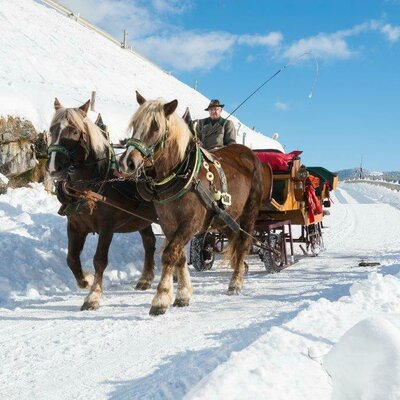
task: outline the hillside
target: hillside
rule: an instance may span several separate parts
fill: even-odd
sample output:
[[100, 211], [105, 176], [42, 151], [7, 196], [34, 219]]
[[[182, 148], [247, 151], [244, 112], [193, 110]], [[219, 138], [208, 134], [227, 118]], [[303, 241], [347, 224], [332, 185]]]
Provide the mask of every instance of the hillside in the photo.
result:
[[[80, 105], [89, 98], [92, 91], [96, 91], [96, 111], [101, 112], [111, 132], [111, 138], [114, 142], [126, 136], [126, 127], [130, 117], [137, 107], [134, 95], [135, 90], [139, 90], [147, 99], [162, 97], [168, 100], [179, 99], [178, 113], [183, 114], [186, 107], [190, 107], [193, 118], [200, 118], [208, 115], [204, 110], [210, 100], [141, 57], [122, 49], [112, 42], [95, 32], [80, 25], [73, 20], [33, 0], [16, 1], [0, 0], [0, 34], [2, 46], [0, 48], [0, 115], [20, 116], [30, 120], [39, 131], [47, 129], [53, 113], [52, 103], [57, 96], [62, 104], [68, 106]], [[258, 147], [283, 149], [279, 143], [242, 125], [239, 133], [238, 142], [242, 142], [243, 133], [246, 132], [246, 144], [254, 148]], [[232, 118], [237, 126], [239, 120]]]
[[[385, 171], [381, 172], [371, 171], [363, 169], [362, 173], [362, 177], [367, 179], [377, 180], [376, 179], [388, 181], [398, 181], [400, 178], [400, 171]], [[359, 168], [355, 167], [353, 168], [336, 171], [341, 181], [349, 179], [359, 178], [360, 175]]]

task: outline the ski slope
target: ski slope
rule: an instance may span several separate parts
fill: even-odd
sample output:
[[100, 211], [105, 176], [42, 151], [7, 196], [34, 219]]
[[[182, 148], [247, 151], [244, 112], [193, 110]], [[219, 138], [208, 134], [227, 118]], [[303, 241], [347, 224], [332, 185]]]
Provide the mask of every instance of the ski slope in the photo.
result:
[[[97, 312], [79, 312], [85, 293], [75, 288], [72, 276], [65, 263], [65, 219], [55, 214], [59, 204], [37, 184], [31, 189], [15, 189], [0, 197], [0, 234], [4, 245], [0, 251], [3, 302], [0, 311], [0, 398], [15, 399], [181, 399], [346, 399], [342, 393], [369, 394], [371, 399], [398, 399], [400, 376], [400, 193], [397, 203], [388, 194], [389, 204], [384, 203], [385, 193], [395, 193], [383, 188], [344, 184], [337, 190], [330, 216], [326, 217], [324, 232], [326, 251], [316, 258], [303, 258], [298, 251], [299, 263], [278, 274], [268, 275], [257, 258], [250, 258], [250, 271], [245, 280], [243, 295], [226, 296], [231, 271], [220, 263], [210, 272], [196, 272], [190, 268], [194, 290], [191, 305], [185, 309], [171, 308], [164, 317], [150, 317], [148, 313], [155, 286], [147, 292], [137, 292], [133, 288], [140, 266], [141, 253], [122, 253], [120, 249], [132, 248], [139, 242], [135, 235], [116, 235], [111, 252], [104, 297]], [[85, 251], [84, 264], [89, 269], [94, 240]], [[380, 262], [378, 267], [358, 267], [360, 260]], [[348, 381], [339, 375], [343, 365], [349, 365]], [[358, 354], [348, 342], [363, 345]], [[158, 249], [162, 247], [162, 238], [158, 237]], [[13, 223], [13, 237], [8, 228]], [[16, 251], [10, 252], [11, 242]], [[158, 269], [155, 282], [160, 278]]]

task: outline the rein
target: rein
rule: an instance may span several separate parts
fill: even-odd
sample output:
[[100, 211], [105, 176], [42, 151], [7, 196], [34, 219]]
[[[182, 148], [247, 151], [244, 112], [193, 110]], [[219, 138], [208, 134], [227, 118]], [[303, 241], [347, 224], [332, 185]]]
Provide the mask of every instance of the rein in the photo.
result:
[[67, 195], [76, 198], [81, 199], [85, 201], [95, 203], [100, 202], [107, 205], [117, 209], [131, 215], [151, 223], [158, 223], [158, 220], [151, 220], [119, 206], [113, 202], [110, 201], [107, 197], [95, 192], [89, 190], [83, 191], [76, 190], [76, 189], [69, 186], [68, 187], [66, 183], [62, 186]]

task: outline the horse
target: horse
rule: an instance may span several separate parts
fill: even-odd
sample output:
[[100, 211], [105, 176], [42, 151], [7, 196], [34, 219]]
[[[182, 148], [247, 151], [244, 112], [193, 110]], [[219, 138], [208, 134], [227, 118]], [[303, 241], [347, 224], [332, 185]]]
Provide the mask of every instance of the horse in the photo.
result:
[[[108, 135], [87, 117], [90, 101], [77, 108], [64, 108], [56, 98], [54, 104], [55, 112], [49, 130], [49, 145], [48, 150], [49, 158], [46, 163], [47, 172], [57, 181], [57, 195], [68, 221], [67, 226], [68, 246], [67, 263], [76, 280], [78, 287], [91, 289], [80, 310], [94, 310], [98, 308], [103, 289], [102, 284], [103, 274], [107, 266], [109, 249], [114, 233], [125, 233], [139, 231], [143, 243], [145, 254], [142, 274], [136, 286], [137, 290], [145, 290], [151, 287], [154, 276], [154, 257], [156, 240], [151, 225], [157, 218], [154, 207], [151, 203], [143, 201], [140, 197], [132, 198], [121, 191], [120, 182], [111, 181], [113, 174], [114, 153], [108, 139]], [[97, 246], [93, 261], [95, 272], [94, 276], [82, 271], [80, 256], [88, 233], [99, 233]], [[135, 215], [129, 215], [125, 212], [100, 202], [93, 203], [80, 200], [73, 195], [77, 189], [80, 193], [86, 190], [94, 191], [106, 197], [110, 202]]]
[[[132, 133], [132, 138], [127, 142], [125, 151], [119, 159], [120, 171], [128, 176], [134, 175], [142, 179], [139, 193], [154, 203], [161, 227], [166, 237], [165, 247], [162, 254], [162, 274], [154, 297], [151, 304], [150, 315], [164, 314], [173, 300], [173, 270], [177, 275], [178, 288], [173, 306], [181, 307], [188, 306], [193, 291], [185, 255], [184, 247], [194, 236], [211, 228], [225, 233], [229, 240], [228, 253], [233, 271], [228, 288], [228, 294], [239, 294], [242, 290], [245, 267], [244, 258], [248, 253], [251, 243], [251, 238], [246, 232], [252, 233], [264, 191], [262, 171], [262, 166], [255, 154], [248, 148], [242, 145], [234, 144], [215, 150], [211, 154], [201, 149], [186, 122], [175, 113], [178, 103], [177, 99], [167, 103], [160, 99], [147, 101], [140, 93], [136, 92], [136, 98], [140, 106], [132, 117], [128, 128]], [[220, 203], [221, 191], [217, 188], [222, 188], [226, 177], [229, 193], [225, 193], [225, 205], [228, 209], [231, 218], [227, 217], [227, 211], [215, 205]], [[222, 166], [223, 173], [221, 177], [216, 171], [216, 166]], [[211, 201], [204, 200], [211, 195]], [[208, 163], [207, 159], [215, 159]]]

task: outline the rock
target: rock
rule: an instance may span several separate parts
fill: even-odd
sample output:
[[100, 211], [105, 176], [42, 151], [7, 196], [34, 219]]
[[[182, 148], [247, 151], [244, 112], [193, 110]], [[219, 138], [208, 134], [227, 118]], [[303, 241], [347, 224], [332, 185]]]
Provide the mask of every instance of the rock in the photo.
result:
[[35, 167], [37, 162], [34, 150], [33, 144], [29, 142], [10, 142], [5, 144], [0, 144], [0, 173], [1, 173], [9, 177], [19, 175]]
[[9, 116], [5, 118], [0, 116], [0, 144], [3, 144], [11, 142], [24, 141], [33, 142], [39, 137], [33, 125], [30, 121], [25, 120], [18, 117], [13, 117]]
[[0, 117], [0, 172], [8, 177], [18, 176], [27, 172], [36, 167], [37, 163], [34, 142], [38, 140], [38, 135], [31, 122], [15, 117], [6, 117], [8, 118]]
[[0, 195], [3, 194], [5, 194], [7, 192], [7, 188], [8, 184], [9, 181], [7, 177], [0, 173]]

